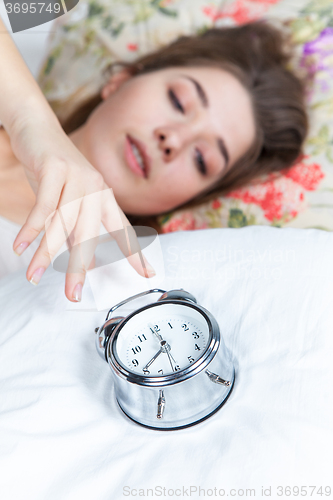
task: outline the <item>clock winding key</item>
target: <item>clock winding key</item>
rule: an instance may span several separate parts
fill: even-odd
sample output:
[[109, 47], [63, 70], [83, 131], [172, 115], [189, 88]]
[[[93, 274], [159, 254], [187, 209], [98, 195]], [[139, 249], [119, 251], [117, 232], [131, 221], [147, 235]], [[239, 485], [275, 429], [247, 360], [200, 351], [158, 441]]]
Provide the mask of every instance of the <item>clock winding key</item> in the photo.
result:
[[164, 392], [163, 390], [159, 390], [159, 395], [157, 407], [157, 413], [156, 417], [160, 420], [163, 416], [163, 414], [165, 406], [165, 401]]
[[225, 385], [226, 387], [230, 387], [231, 383], [230, 381], [227, 381], [223, 379], [218, 375], [209, 371], [210, 370], [205, 370], [205, 373], [208, 375], [209, 379], [215, 383]]

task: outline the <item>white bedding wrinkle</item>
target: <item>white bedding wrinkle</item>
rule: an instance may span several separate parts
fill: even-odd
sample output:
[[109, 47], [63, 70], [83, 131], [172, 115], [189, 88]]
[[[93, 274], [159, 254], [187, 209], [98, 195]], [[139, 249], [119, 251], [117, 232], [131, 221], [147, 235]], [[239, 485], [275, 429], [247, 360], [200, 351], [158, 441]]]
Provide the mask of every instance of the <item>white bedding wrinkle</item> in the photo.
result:
[[[123, 498], [189, 498], [254, 497], [286, 498], [290, 488], [301, 488], [314, 498], [325, 497], [332, 486], [333, 444], [332, 358], [333, 350], [333, 234], [321, 230], [282, 229], [254, 226], [241, 229], [220, 229], [180, 232], [159, 236], [158, 241], [143, 250], [149, 261], [164, 271], [151, 280], [138, 277], [125, 260], [107, 266], [95, 281], [89, 277], [83, 291], [83, 302], [69, 307], [63, 292], [65, 275], [49, 268], [39, 285], [33, 288], [22, 270], [0, 280], [0, 492], [1, 500], [119, 500]], [[98, 297], [107, 297], [109, 307], [137, 291], [157, 287], [164, 289], [185, 288], [217, 318], [225, 343], [232, 353], [236, 370], [235, 387], [226, 405], [212, 417], [199, 425], [179, 431], [163, 432], [143, 428], [125, 418], [115, 401], [110, 368], [96, 353], [94, 330], [106, 317], [93, 292], [98, 284], [100, 288]]]
[[0, 217], [0, 279], [6, 275], [17, 271], [21, 269], [27, 269], [39, 245], [44, 234], [44, 231], [34, 240], [19, 258], [13, 251], [13, 244], [16, 237], [21, 228], [21, 226], [1, 216]]

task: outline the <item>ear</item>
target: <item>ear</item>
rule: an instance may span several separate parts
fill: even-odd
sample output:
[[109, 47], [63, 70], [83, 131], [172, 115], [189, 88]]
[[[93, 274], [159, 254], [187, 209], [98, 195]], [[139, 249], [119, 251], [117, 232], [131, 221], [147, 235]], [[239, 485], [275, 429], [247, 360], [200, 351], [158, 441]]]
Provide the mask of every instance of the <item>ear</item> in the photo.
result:
[[127, 69], [123, 69], [110, 77], [109, 81], [105, 84], [101, 91], [101, 96], [103, 100], [105, 100], [112, 94], [119, 89], [122, 85], [124, 83], [130, 79], [132, 75], [130, 73]]

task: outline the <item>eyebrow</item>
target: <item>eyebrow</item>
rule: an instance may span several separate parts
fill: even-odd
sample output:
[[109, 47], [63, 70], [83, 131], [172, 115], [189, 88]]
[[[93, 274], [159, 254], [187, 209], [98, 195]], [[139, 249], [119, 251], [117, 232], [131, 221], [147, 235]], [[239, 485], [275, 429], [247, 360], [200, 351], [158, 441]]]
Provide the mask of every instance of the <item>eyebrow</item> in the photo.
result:
[[189, 80], [193, 83], [195, 87], [199, 98], [204, 108], [205, 107], [209, 107], [209, 103], [207, 95], [199, 82], [193, 78], [188, 76], [184, 76], [185, 78]]
[[[191, 77], [186, 75], [182, 75], [182, 76], [190, 81], [194, 84], [197, 94], [202, 105], [202, 106], [206, 108], [209, 107], [209, 103], [207, 95], [200, 83], [195, 79]], [[226, 165], [226, 167], [228, 166], [230, 157], [224, 141], [222, 138], [218, 138], [217, 142], [218, 146], [219, 149], [225, 161]]]

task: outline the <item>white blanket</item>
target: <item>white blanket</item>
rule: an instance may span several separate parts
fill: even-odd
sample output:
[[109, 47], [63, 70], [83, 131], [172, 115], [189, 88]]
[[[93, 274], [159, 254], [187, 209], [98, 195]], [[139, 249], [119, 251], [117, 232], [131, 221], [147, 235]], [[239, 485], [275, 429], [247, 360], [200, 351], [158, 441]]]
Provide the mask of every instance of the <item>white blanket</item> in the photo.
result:
[[101, 296], [110, 292], [109, 308], [126, 292], [128, 297], [141, 290], [157, 287], [165, 289], [182, 288], [192, 293], [217, 319], [226, 344], [232, 353], [236, 369], [235, 387], [226, 405], [205, 422], [187, 429], [169, 432], [155, 431], [138, 426], [123, 415], [115, 400], [110, 369], [96, 352], [94, 328], [102, 323], [105, 317], [96, 294], [96, 275], [86, 281], [83, 304], [71, 305], [63, 295], [64, 275], [50, 268], [36, 288], [26, 281], [24, 271], [0, 280], [0, 499], [5, 500], [115, 500], [125, 498], [187, 498], [264, 496], [287, 498], [291, 486], [292, 495], [325, 499], [332, 483], [333, 417], [332, 391], [333, 371], [333, 234], [318, 230], [280, 229], [256, 227], [242, 229], [220, 229], [168, 234], [160, 237], [143, 252], [159, 272], [153, 280], [138, 277], [125, 260], [104, 267], [106, 282], [101, 278]]

